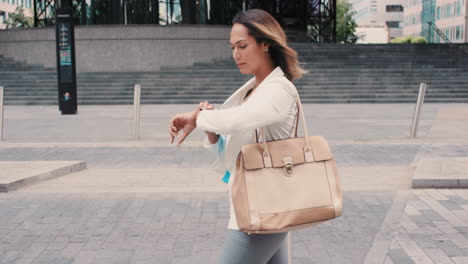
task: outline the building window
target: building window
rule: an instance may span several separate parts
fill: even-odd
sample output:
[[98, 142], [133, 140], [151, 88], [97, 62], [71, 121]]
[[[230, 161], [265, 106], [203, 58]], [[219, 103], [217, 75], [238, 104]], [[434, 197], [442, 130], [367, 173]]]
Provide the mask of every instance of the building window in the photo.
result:
[[436, 20], [440, 20], [441, 16], [441, 10], [440, 5], [438, 8], [437, 6], [436, 13]]
[[445, 14], [446, 12], [445, 17], [448, 18], [449, 18], [451, 13], [451, 8], [449, 3], [447, 6], [446, 4], [446, 10]]
[[460, 40], [461, 38], [461, 26], [456, 26], [456, 40]]
[[377, 12], [377, 9], [375, 8], [371, 8], [370, 11], [371, 15], [372, 14]]
[[386, 21], [386, 23], [387, 27], [392, 28], [400, 28], [400, 21]]
[[456, 16], [460, 16], [461, 14], [461, 0], [458, 0], [456, 3]]
[[399, 5], [387, 5], [386, 8], [386, 12], [403, 12], [403, 6]]
[[449, 28], [446, 28], [445, 31], [445, 36], [448, 38], [450, 38], [450, 34], [448, 33], [450, 33]]
[[5, 22], [6, 18], [5, 17], [5, 12], [1, 11], [0, 12], [0, 24], [6, 23]]

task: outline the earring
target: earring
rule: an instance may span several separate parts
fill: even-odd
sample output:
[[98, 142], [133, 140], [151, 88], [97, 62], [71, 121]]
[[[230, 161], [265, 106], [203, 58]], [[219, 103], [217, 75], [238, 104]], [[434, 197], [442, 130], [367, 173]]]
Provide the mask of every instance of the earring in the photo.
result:
[[267, 48], [264, 49], [265, 53], [266, 52], [270, 50]]

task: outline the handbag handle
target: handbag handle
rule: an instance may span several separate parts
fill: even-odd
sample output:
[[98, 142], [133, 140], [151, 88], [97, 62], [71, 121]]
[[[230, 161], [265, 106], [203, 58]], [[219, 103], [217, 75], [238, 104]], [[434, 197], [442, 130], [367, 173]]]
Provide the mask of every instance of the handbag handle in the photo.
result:
[[[309, 139], [309, 135], [305, 118], [302, 104], [297, 89], [294, 89], [297, 105], [298, 103], [298, 109], [299, 113], [298, 113], [302, 121], [304, 132], [305, 145], [304, 149], [304, 153], [305, 161], [308, 162], [313, 162], [314, 160], [312, 149], [310, 146]], [[272, 162], [270, 153], [268, 149], [264, 134], [264, 128], [262, 127], [260, 132], [263, 140], [264, 149], [263, 156], [264, 163], [265, 167], [272, 167]], [[296, 136], [297, 138], [297, 134], [296, 132]]]

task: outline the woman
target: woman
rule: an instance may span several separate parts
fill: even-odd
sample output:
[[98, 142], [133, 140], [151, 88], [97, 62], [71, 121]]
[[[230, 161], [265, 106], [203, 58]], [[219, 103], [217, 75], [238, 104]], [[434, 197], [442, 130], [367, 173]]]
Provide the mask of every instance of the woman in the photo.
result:
[[[216, 167], [224, 169], [225, 173], [224, 179], [229, 185], [229, 194], [236, 165], [236, 159], [242, 145], [264, 140], [257, 137], [259, 128], [264, 128], [266, 141], [270, 141], [293, 137], [297, 128], [296, 117], [297, 113], [296, 92], [292, 81], [302, 76], [305, 71], [298, 66], [297, 53], [287, 45], [286, 35], [275, 19], [265, 11], [254, 9], [239, 13], [234, 19], [230, 37], [233, 58], [243, 74], [250, 74], [255, 75], [224, 102], [219, 110], [215, 110], [213, 106], [207, 102], [201, 102], [198, 108], [192, 112], [177, 114], [170, 121], [168, 127], [172, 144], [179, 131], [184, 130], [176, 145], [180, 145], [195, 128], [203, 129], [207, 135], [204, 144], [208, 149], [218, 150], [218, 158], [215, 163]], [[249, 234], [239, 231], [230, 195], [230, 215], [228, 230], [223, 249], [220, 256], [219, 263], [223, 264], [230, 263], [257, 264], [270, 263], [287, 263], [286, 233], [272, 234]]]

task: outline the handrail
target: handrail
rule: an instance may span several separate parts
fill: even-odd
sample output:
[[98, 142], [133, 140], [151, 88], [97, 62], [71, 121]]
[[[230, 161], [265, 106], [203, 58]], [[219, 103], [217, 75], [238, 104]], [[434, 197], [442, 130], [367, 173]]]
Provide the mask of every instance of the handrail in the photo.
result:
[[[449, 40], [445, 34], [432, 22], [430, 21], [426, 22], [433, 28], [442, 39], [444, 39], [447, 44], [449, 44], [450, 47], [454, 47], [453, 43]], [[458, 48], [463, 50], [464, 52], [468, 54], [468, 47], [467, 47], [464, 45], [459, 45]]]

